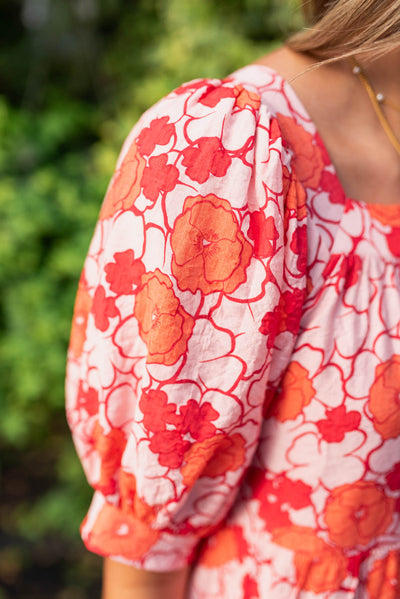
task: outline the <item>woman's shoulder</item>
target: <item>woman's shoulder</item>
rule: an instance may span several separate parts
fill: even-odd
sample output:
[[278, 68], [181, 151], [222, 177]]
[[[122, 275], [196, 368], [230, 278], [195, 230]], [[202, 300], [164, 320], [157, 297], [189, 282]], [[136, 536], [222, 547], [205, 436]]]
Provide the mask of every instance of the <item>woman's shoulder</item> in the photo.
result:
[[142, 117], [141, 122], [158, 113], [167, 113], [172, 117], [182, 114], [190, 116], [193, 111], [197, 112], [202, 116], [216, 114], [237, 114], [244, 110], [257, 114], [262, 113], [272, 117], [279, 113], [289, 114], [295, 118], [300, 115], [307, 119], [307, 115], [295, 93], [288, 81], [294, 73], [294, 68], [285, 67], [285, 62], [290, 62], [287, 57], [284, 61], [285, 52], [284, 48], [263, 57], [257, 61], [242, 67], [223, 78], [199, 78], [185, 83], [172, 91], [153, 106]]
[[[313, 125], [290, 85], [272, 66], [254, 63], [241, 68], [222, 79], [208, 78], [198, 79], [185, 83], [168, 94], [145, 112], [130, 132], [122, 148], [102, 211], [102, 217], [107, 218], [120, 209], [129, 207], [133, 203], [142, 210], [154, 204], [160, 196], [171, 192], [213, 194], [229, 197], [233, 208], [241, 209], [250, 202], [249, 189], [257, 190], [254, 203], [258, 205], [265, 186], [282, 201], [288, 182], [295, 179], [307, 186], [315, 186], [323, 164], [315, 139]], [[305, 163], [302, 158], [306, 148]]]
[[[121, 163], [130, 148], [144, 158], [167, 152], [170, 160], [172, 152], [180, 152], [184, 164], [190, 165], [197, 161], [199, 151], [209, 162], [213, 156], [215, 164], [227, 164], [229, 158], [241, 158], [244, 162], [248, 152], [263, 148], [266, 153], [271, 145], [281, 145], [280, 156], [285, 163], [286, 138], [292, 137], [290, 130], [299, 126], [312, 129], [312, 123], [286, 79], [274, 67], [261, 63], [253, 63], [240, 68], [224, 78], [199, 78], [185, 83], [172, 91], [148, 109], [133, 127], [124, 144], [117, 166]], [[218, 172], [224, 168], [215, 167]]]
[[[121, 206], [121, 197], [129, 187], [129, 203], [142, 189], [147, 203], [155, 202], [161, 192], [165, 193], [184, 187], [203, 193], [225, 193], [234, 204], [245, 201], [246, 196], [245, 189], [255, 176], [260, 185], [267, 180], [271, 188], [282, 189], [282, 176], [291, 170], [291, 154], [284, 140], [292, 135], [292, 122], [296, 100], [283, 78], [270, 67], [251, 63], [222, 79], [202, 78], [185, 83], [168, 94], [145, 112], [127, 137], [118, 160], [115, 174], [102, 215], [108, 216]], [[238, 186], [242, 190], [238, 196]]]

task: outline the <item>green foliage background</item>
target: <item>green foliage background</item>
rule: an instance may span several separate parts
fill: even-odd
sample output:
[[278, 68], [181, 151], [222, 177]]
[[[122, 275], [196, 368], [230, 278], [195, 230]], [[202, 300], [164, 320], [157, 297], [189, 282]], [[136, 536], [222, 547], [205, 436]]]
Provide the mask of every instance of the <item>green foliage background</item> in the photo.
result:
[[122, 142], [139, 115], [154, 102], [184, 81], [199, 77], [222, 77], [273, 48], [300, 20], [295, 1], [273, 0], [50, 0], [4, 0], [0, 2], [0, 33], [3, 44], [0, 53], [0, 336], [0, 449], [2, 457], [0, 519], [0, 597], [49, 597], [61, 599], [93, 597], [98, 592], [99, 562], [84, 553], [78, 538], [78, 527], [92, 495], [86, 484], [65, 424], [63, 395], [65, 361], [74, 297], [81, 268], [100, 206]]

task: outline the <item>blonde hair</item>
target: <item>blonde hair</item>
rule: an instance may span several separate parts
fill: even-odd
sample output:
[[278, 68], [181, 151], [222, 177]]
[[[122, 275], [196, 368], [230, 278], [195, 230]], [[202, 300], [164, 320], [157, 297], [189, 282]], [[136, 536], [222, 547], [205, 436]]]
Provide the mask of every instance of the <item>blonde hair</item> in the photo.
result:
[[368, 53], [369, 59], [400, 47], [400, 0], [302, 0], [302, 6], [307, 21], [310, 27], [303, 30], [290, 37], [286, 44], [293, 50], [306, 53], [318, 59], [331, 61], [358, 53]]

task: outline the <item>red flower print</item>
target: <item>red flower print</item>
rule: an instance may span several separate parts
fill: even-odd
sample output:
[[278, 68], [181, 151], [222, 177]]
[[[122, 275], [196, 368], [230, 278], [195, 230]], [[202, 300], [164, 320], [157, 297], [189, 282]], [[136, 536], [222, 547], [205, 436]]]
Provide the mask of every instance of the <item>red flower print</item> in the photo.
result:
[[289, 215], [289, 211], [295, 211], [297, 218], [299, 221], [305, 218], [307, 214], [306, 205], [306, 201], [307, 197], [304, 188], [298, 179], [294, 171], [289, 172], [287, 167], [283, 165], [283, 192], [285, 200], [285, 229], [287, 229]]
[[169, 424], [177, 426], [181, 423], [182, 418], [176, 414], [177, 405], [173, 403], [168, 403], [168, 397], [165, 392], [158, 390], [149, 390], [147, 393], [143, 393], [139, 402], [139, 407], [143, 414], [143, 426], [149, 431], [154, 432], [158, 432], [166, 430], [166, 425]]
[[237, 560], [241, 561], [247, 555], [248, 551], [247, 545], [240, 527], [233, 526], [220, 529], [215, 534], [208, 538], [204, 545], [198, 561], [202, 567], [213, 568], [217, 568], [233, 560]]
[[344, 280], [344, 289], [347, 289], [353, 286], [357, 283], [362, 266], [362, 262], [360, 256], [356, 254], [350, 254], [343, 259], [341, 254], [332, 254], [323, 272], [323, 277], [330, 277], [339, 262], [339, 267], [336, 273], [331, 277], [337, 291], [339, 294], [340, 282]]
[[347, 289], [351, 287], [357, 283], [362, 266], [362, 261], [360, 256], [356, 254], [353, 254], [348, 256], [347, 260], [343, 260], [340, 270], [339, 277], [345, 277], [345, 283], [344, 288]]
[[257, 93], [246, 90], [241, 84], [235, 87], [236, 98], [235, 105], [241, 109], [248, 107], [258, 111], [261, 103], [260, 97]]
[[70, 344], [69, 348], [72, 352], [75, 358], [79, 358], [81, 356], [86, 336], [87, 321], [92, 305], [92, 298], [88, 293], [86, 280], [82, 276], [79, 283], [78, 291], [75, 303], [72, 325]]
[[231, 159], [218, 137], [201, 137], [196, 142], [196, 146], [186, 148], [182, 153], [183, 157], [182, 164], [186, 167], [186, 173], [189, 178], [200, 183], [204, 183], [209, 178], [211, 174], [217, 177], [222, 177], [226, 174], [227, 170], [231, 163]]
[[146, 163], [144, 159], [138, 151], [135, 143], [132, 143], [120, 166], [116, 171], [114, 175], [102, 206], [100, 214], [100, 219], [105, 219], [111, 217], [119, 210], [127, 210], [132, 207], [140, 194], [141, 188], [140, 182]]
[[300, 273], [306, 273], [307, 261], [306, 249], [307, 247], [307, 228], [303, 225], [295, 230], [290, 243], [290, 248], [294, 253], [298, 255], [297, 264], [297, 271]]
[[288, 331], [297, 335], [301, 316], [304, 299], [304, 291], [296, 289], [292, 291], [286, 291], [280, 296], [279, 303], [272, 312], [268, 312], [263, 318], [259, 331], [263, 334], [268, 336], [267, 341], [267, 347], [270, 349], [274, 344], [275, 336], [283, 332]]
[[270, 145], [274, 145], [276, 141], [282, 137], [282, 136], [279, 124], [276, 118], [271, 118], [270, 124], [269, 137], [269, 141]]
[[322, 153], [320, 148], [314, 141], [312, 134], [307, 131], [291, 117], [278, 114], [277, 116], [282, 135], [284, 142], [293, 152], [292, 164], [298, 178], [303, 185], [312, 189], [317, 189], [320, 183], [322, 173], [325, 167]]
[[86, 390], [84, 388], [84, 384], [80, 380], [78, 393], [77, 398], [77, 409], [83, 409], [91, 416], [95, 416], [98, 412], [99, 401], [98, 398], [98, 393], [97, 389], [90, 387]]
[[389, 248], [391, 252], [394, 256], [400, 256], [400, 227], [396, 227], [392, 226], [391, 232], [386, 234], [387, 243]]
[[277, 544], [293, 551], [298, 589], [304, 591], [309, 591], [317, 594], [337, 591], [340, 587], [342, 582], [347, 575], [346, 565], [347, 561], [340, 549], [329, 545], [319, 538], [314, 530], [310, 528], [294, 525], [274, 530], [273, 535], [273, 541]]
[[126, 437], [122, 430], [117, 429], [113, 429], [106, 434], [100, 424], [97, 422], [93, 430], [92, 439], [93, 447], [97, 452], [101, 460], [101, 471], [99, 480], [93, 484], [94, 487], [105, 495], [111, 494], [115, 493], [116, 486], [115, 475], [118, 471], [120, 466], [122, 455], [126, 445]]
[[246, 575], [243, 582], [243, 599], [257, 599], [259, 598], [259, 594], [257, 582], [255, 579], [248, 574], [246, 574]]
[[142, 286], [136, 297], [134, 313], [139, 325], [139, 333], [146, 345], [148, 351], [147, 362], [169, 365], [175, 364], [187, 349], [187, 343], [192, 333], [194, 325], [194, 320], [182, 307], [173, 290], [171, 280], [158, 270], [145, 274], [142, 278]]
[[328, 171], [324, 171], [321, 177], [320, 183], [322, 190], [326, 191], [329, 195], [329, 201], [333, 203], [340, 204], [345, 204], [345, 196], [344, 192], [336, 175]]
[[173, 93], [176, 95], [181, 95], [186, 93], [190, 91], [192, 92], [198, 89], [205, 88], [205, 86], [207, 90], [211, 90], [215, 88], [214, 84], [209, 84], [204, 80], [200, 79], [198, 80], [190, 81], [182, 85], [175, 89]]
[[199, 99], [200, 103], [209, 107], [213, 108], [223, 99], [228, 98], [232, 98], [236, 96], [234, 89], [227, 87], [222, 86], [218, 87], [210, 86], [210, 90], [207, 90]]
[[190, 433], [191, 436], [198, 441], [202, 441], [215, 435], [216, 427], [210, 422], [219, 418], [219, 414], [208, 401], [200, 406], [195, 400], [190, 399], [185, 406], [180, 406], [180, 415], [183, 417], [179, 429], [182, 434]]
[[96, 328], [103, 332], [107, 330], [109, 326], [109, 319], [112, 318], [117, 317], [119, 313], [116, 307], [114, 298], [106, 296], [105, 290], [103, 286], [98, 286], [95, 292], [91, 311], [94, 316], [95, 324]]
[[145, 271], [145, 267], [141, 260], [135, 259], [133, 250], [130, 249], [123, 252], [118, 252], [113, 255], [114, 263], [111, 262], [105, 265], [106, 280], [110, 285], [110, 290], [118, 295], [131, 294], [134, 287], [140, 284], [141, 277]]
[[278, 231], [275, 225], [274, 218], [270, 216], [266, 218], [264, 213], [261, 211], [255, 211], [250, 214], [250, 225], [248, 231], [248, 237], [254, 241], [254, 255], [260, 258], [268, 258], [273, 255], [276, 249], [276, 241], [279, 237]]
[[397, 599], [400, 595], [400, 557], [398, 551], [391, 551], [382, 559], [378, 560], [374, 563], [371, 571], [368, 577], [367, 581], [368, 599]]
[[264, 521], [268, 529], [271, 530], [282, 527], [289, 526], [291, 522], [289, 515], [288, 510], [283, 508], [273, 495], [263, 499], [263, 503], [260, 505], [259, 514], [260, 518]]
[[130, 515], [114, 506], [106, 503], [101, 510], [97, 518], [91, 531], [85, 540], [86, 545], [89, 550], [101, 555], [122, 556], [127, 560], [133, 561], [141, 559], [158, 540], [160, 533], [154, 530], [143, 521]]
[[292, 360], [284, 376], [281, 387], [281, 391], [270, 405], [268, 415], [274, 417], [282, 422], [296, 419], [302, 412], [305, 407], [309, 405], [315, 396], [316, 392], [309, 377], [309, 372], [298, 362]]
[[318, 421], [316, 424], [324, 440], [330, 443], [337, 443], [343, 441], [346, 433], [357, 429], [361, 421], [361, 415], [355, 411], [346, 412], [346, 406], [342, 405], [330, 410], [326, 409], [326, 419]]
[[213, 195], [186, 198], [183, 214], [176, 219], [174, 228], [171, 238], [171, 245], [173, 252], [172, 271], [177, 280], [178, 286], [182, 291], [189, 290], [194, 293], [199, 289], [206, 294], [220, 290], [230, 294], [246, 280], [246, 270], [251, 260], [252, 248], [242, 233], [233, 210], [228, 202]]
[[190, 448], [185, 455], [185, 464], [181, 470], [184, 484], [190, 488], [200, 476], [207, 476], [213, 478], [222, 475], [227, 471], [232, 471], [236, 470], [243, 465], [245, 457], [245, 442], [243, 438], [240, 434], [236, 434], [229, 436], [222, 434], [217, 434], [216, 436], [194, 443]]
[[334, 489], [327, 501], [325, 508], [325, 520], [331, 540], [343, 548], [368, 545], [373, 540], [385, 532], [392, 520], [394, 505], [394, 499], [389, 497], [376, 485], [372, 482], [359, 481], [355, 483], [343, 485]]
[[144, 170], [141, 182], [144, 194], [147, 198], [153, 202], [156, 201], [161, 191], [168, 192], [172, 191], [175, 187], [177, 183], [179, 175], [178, 169], [173, 165], [168, 165], [168, 154], [162, 154], [158, 156], [154, 156], [149, 159], [149, 165]]
[[382, 364], [378, 365], [375, 372], [375, 381], [370, 390], [368, 406], [373, 418], [373, 425], [377, 432], [385, 439], [396, 438], [400, 433], [400, 355], [394, 355], [391, 359]]
[[259, 516], [266, 522], [268, 529], [286, 526], [290, 524], [290, 519], [288, 513], [289, 509], [299, 510], [309, 506], [312, 488], [301, 481], [292, 481], [283, 474], [275, 476], [273, 479], [267, 479], [263, 470], [254, 467], [249, 474], [249, 483], [253, 490], [253, 497], [260, 500], [259, 511]]
[[184, 441], [181, 434], [175, 430], [164, 431], [156, 432], [151, 439], [149, 447], [152, 452], [159, 454], [158, 460], [161, 465], [170, 468], [179, 468], [182, 464], [185, 453], [189, 448], [191, 444], [187, 441]]
[[400, 462], [397, 462], [393, 467], [386, 477], [386, 481], [388, 485], [388, 486], [392, 491], [396, 491], [400, 490]]
[[137, 139], [137, 145], [139, 150], [142, 155], [150, 155], [154, 150], [157, 145], [167, 145], [175, 131], [174, 125], [169, 122], [169, 116], [158, 118], [151, 121], [150, 125], [142, 130]]

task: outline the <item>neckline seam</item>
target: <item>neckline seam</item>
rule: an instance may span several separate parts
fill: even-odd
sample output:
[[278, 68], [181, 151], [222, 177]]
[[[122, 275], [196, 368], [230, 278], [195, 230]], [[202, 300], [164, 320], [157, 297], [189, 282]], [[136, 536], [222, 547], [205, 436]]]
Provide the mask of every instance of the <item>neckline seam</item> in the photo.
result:
[[[345, 191], [336, 169], [322, 136], [321, 136], [315, 123], [308, 111], [288, 80], [283, 77], [280, 73], [273, 68], [266, 65], [251, 63], [234, 71], [231, 76], [235, 77], [242, 72], [249, 69], [260, 69], [268, 72], [279, 78], [282, 84], [282, 91], [287, 88], [301, 110], [291, 110], [294, 115], [303, 113], [303, 117], [311, 126], [313, 139], [318, 141], [329, 162], [325, 167], [331, 169], [330, 172], [334, 175], [336, 183], [344, 199], [343, 206], [350, 202], [368, 210], [369, 207], [375, 208], [378, 207], [382, 208], [387, 207], [390, 209], [398, 208], [400, 212], [400, 200], [397, 202], [384, 203], [368, 202], [349, 196]], [[260, 97], [267, 91], [260, 91]], [[251, 82], [258, 87], [263, 86]], [[274, 90], [275, 94], [279, 90]], [[246, 83], [244, 80], [242, 83]]]

